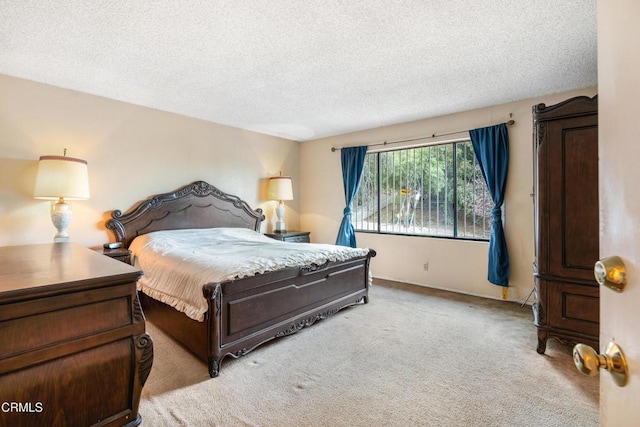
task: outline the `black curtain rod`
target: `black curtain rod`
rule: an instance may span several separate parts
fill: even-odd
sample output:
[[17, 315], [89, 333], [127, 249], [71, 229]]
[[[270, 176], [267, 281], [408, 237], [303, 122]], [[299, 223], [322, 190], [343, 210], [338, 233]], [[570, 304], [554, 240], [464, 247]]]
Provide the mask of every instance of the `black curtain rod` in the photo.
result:
[[[381, 146], [400, 143], [409, 142], [427, 139], [458, 134], [468, 132], [468, 130], [462, 130], [458, 131], [440, 134], [434, 134], [427, 136], [409, 139], [400, 140], [394, 141], [386, 141], [379, 143], [372, 144], [368, 144], [367, 147], [377, 146]], [[510, 120], [504, 124], [508, 125], [512, 125], [516, 122], [514, 120]], [[332, 147], [331, 150], [333, 152], [340, 150], [343, 148], [349, 148], [345, 147], [338, 148]]]

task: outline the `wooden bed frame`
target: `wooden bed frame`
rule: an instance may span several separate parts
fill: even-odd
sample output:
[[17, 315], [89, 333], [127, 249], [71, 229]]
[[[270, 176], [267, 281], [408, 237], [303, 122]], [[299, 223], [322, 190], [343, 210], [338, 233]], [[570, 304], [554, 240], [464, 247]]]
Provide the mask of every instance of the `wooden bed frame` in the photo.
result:
[[[343, 262], [328, 262], [322, 265], [308, 265], [280, 270], [227, 282], [203, 284], [203, 293], [209, 305], [203, 322], [195, 321], [173, 308], [142, 293], [139, 295], [145, 315], [148, 319], [202, 359], [208, 363], [210, 377], [218, 376], [222, 360], [227, 356], [237, 358], [246, 354], [260, 345], [272, 339], [292, 334], [351, 305], [368, 302], [370, 258], [376, 255], [372, 249], [366, 256]], [[203, 181], [197, 181], [172, 192], [153, 196], [135, 206], [126, 214], [115, 209], [105, 226], [113, 231], [117, 240], [127, 249], [136, 236], [158, 230], [195, 228], [238, 227], [259, 231], [264, 217], [261, 209], [252, 210], [247, 203]]]

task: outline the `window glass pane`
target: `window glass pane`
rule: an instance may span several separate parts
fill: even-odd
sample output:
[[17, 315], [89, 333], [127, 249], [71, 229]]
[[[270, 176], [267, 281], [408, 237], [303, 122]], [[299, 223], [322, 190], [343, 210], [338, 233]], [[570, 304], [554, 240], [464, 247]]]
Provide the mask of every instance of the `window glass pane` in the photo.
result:
[[492, 202], [487, 190], [470, 141], [442, 144], [367, 154], [361, 184], [354, 202], [353, 226], [357, 231], [479, 239], [488, 240], [490, 235]]
[[491, 211], [493, 203], [489, 194], [470, 142], [458, 143], [457, 152], [458, 173], [457, 184], [458, 222], [458, 237], [489, 239], [491, 226]]

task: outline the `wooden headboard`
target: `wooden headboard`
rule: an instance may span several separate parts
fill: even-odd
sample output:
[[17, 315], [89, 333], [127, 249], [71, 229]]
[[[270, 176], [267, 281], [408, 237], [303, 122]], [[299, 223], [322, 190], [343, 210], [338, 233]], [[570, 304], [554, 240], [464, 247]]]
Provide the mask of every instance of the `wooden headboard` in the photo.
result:
[[133, 207], [128, 213], [124, 214], [119, 210], [112, 211], [111, 218], [106, 223], [106, 227], [114, 232], [117, 241], [121, 242], [126, 249], [135, 237], [154, 231], [175, 229], [231, 227], [252, 229], [259, 232], [261, 223], [265, 218], [261, 209], [252, 210], [246, 202], [235, 196], [223, 192], [211, 185], [203, 181], [197, 181], [171, 192], [153, 196]]

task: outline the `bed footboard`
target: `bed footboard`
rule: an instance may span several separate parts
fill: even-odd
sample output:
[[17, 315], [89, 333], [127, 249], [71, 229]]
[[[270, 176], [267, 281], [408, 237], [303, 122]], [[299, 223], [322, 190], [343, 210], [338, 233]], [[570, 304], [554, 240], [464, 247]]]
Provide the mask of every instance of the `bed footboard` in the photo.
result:
[[261, 344], [273, 339], [292, 334], [349, 306], [368, 302], [370, 257], [375, 256], [375, 251], [371, 250], [367, 256], [343, 262], [330, 262], [320, 266], [316, 265], [286, 269], [264, 275], [260, 275], [229, 282], [205, 285], [203, 289], [204, 294], [209, 303], [209, 313], [208, 324], [210, 335], [208, 360], [210, 377], [216, 377], [219, 373], [221, 361], [228, 356], [237, 358], [248, 353]]

